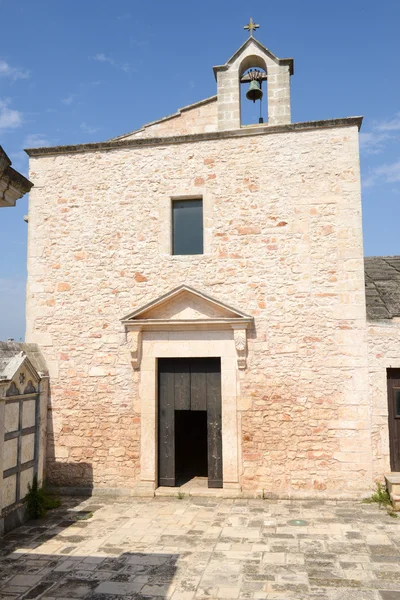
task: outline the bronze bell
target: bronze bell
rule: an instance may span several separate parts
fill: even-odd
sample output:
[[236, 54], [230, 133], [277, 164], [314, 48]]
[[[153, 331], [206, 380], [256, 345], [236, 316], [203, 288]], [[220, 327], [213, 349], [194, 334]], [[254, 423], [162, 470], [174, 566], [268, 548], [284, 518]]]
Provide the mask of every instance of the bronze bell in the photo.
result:
[[250, 83], [249, 88], [246, 94], [246, 98], [253, 101], [254, 102], [257, 100], [261, 99], [263, 97], [263, 93], [261, 87], [261, 83], [257, 80], [252, 80]]

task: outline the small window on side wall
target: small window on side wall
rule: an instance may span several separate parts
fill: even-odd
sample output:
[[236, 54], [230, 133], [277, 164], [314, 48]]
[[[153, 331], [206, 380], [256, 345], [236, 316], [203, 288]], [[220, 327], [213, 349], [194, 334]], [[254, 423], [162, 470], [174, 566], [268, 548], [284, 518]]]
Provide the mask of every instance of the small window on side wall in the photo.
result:
[[172, 200], [172, 255], [186, 255], [203, 254], [203, 203], [202, 199], [189, 199], [185, 200]]

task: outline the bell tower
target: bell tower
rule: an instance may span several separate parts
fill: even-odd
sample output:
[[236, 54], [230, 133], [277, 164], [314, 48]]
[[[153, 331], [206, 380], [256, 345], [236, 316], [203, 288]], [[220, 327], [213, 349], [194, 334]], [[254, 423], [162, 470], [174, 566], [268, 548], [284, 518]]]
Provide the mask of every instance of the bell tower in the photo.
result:
[[294, 71], [294, 62], [292, 58], [280, 59], [258, 41], [254, 36], [254, 31], [259, 27], [251, 18], [249, 24], [245, 27], [249, 32], [249, 38], [224, 65], [214, 67], [214, 72], [217, 82], [218, 120], [218, 130], [225, 130], [238, 129], [242, 126], [241, 121], [241, 106], [240, 89], [241, 83], [249, 81], [252, 88], [252, 93], [246, 96], [254, 100], [254, 76], [244, 74], [250, 69], [261, 69], [258, 79], [261, 84], [265, 81], [267, 85], [268, 115], [264, 125], [268, 126], [287, 124], [291, 122], [290, 92], [290, 77]]

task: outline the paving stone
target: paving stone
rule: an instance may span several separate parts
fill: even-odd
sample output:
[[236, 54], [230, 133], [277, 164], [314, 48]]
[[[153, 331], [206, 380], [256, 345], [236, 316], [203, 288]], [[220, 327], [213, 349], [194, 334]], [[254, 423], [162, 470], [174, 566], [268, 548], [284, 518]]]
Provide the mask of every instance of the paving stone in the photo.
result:
[[400, 596], [400, 592], [383, 590], [380, 590], [379, 592], [381, 600], [399, 600]]
[[[387, 600], [400, 599], [400, 525], [374, 507], [343, 502], [278, 502], [254, 500], [235, 501], [209, 498], [183, 500], [171, 498], [137, 499], [102, 499], [92, 516], [76, 536], [76, 524], [70, 515], [89, 512], [89, 502], [65, 499], [65, 506], [41, 526], [27, 525], [0, 540], [0, 599], [33, 600], [40, 597], [46, 600], [78, 599], [93, 600], [147, 600], [152, 598], [174, 600], [215, 600], [220, 598], [242, 600]], [[308, 521], [307, 527], [290, 527], [286, 523], [295, 517]], [[23, 544], [23, 552], [14, 551]]]

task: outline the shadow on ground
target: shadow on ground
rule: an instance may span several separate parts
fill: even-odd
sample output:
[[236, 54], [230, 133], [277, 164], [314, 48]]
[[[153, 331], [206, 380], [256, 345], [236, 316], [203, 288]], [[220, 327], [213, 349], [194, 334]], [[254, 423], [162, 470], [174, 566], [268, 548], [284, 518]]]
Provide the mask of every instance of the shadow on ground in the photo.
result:
[[[104, 600], [122, 597], [126, 600], [147, 600], [155, 597], [161, 600], [166, 597], [177, 569], [176, 565], [177, 555], [164, 554], [124, 553], [115, 558], [91, 556], [74, 556], [66, 561], [64, 556], [37, 554], [30, 556], [24, 563], [24, 570], [22, 574], [17, 552], [5, 566], [3, 561], [1, 572], [1, 598], [15, 598], [20, 597], [26, 600], [43, 599], [62, 599], [78, 598], [88, 600]], [[79, 561], [79, 570], [69, 571]], [[8, 579], [7, 583], [3, 585], [4, 579]]]
[[[38, 520], [32, 520], [0, 539], [0, 598], [22, 598], [26, 600], [34, 600], [39, 597], [46, 600], [78, 598], [88, 600], [105, 600], [122, 596], [127, 600], [143, 600], [156, 597], [160, 600], [165, 598], [176, 573], [179, 555], [162, 553], [142, 553], [126, 552], [110, 543], [106, 543], [91, 554], [72, 554], [75, 550], [85, 544], [85, 531], [93, 514], [104, 506], [101, 502], [91, 504], [85, 503], [85, 510], [79, 510], [79, 505], [84, 498], [63, 498], [62, 507], [49, 512], [46, 517]], [[47, 554], [39, 552], [41, 547], [53, 542], [59, 545], [62, 541], [62, 554]], [[118, 518], [106, 528], [112, 536], [114, 528], [120, 527], [123, 518]], [[68, 528], [72, 528], [71, 535], [68, 535]]]

